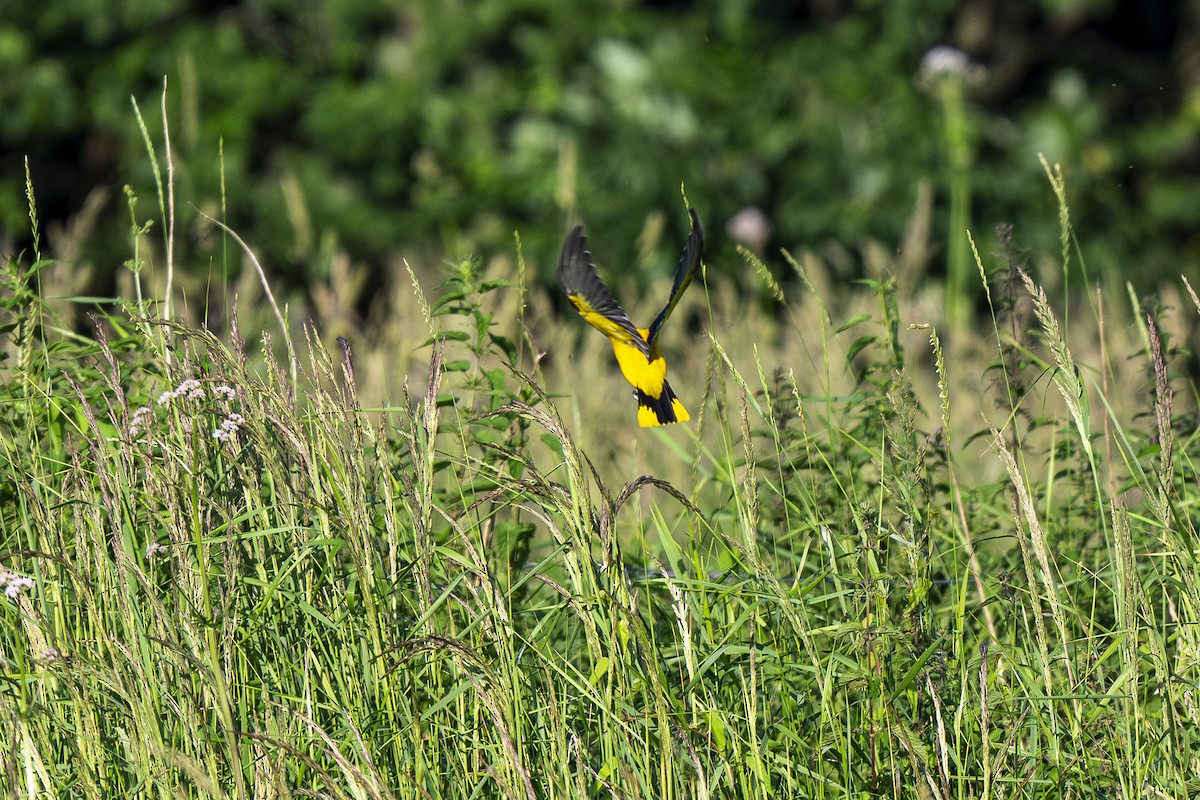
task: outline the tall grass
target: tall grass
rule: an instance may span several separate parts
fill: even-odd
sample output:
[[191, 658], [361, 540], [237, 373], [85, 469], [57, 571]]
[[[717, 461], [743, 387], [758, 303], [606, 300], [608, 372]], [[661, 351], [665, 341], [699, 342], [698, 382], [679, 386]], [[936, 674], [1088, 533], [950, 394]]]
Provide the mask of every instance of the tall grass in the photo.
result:
[[[802, 287], [786, 294], [778, 330], [756, 350], [720, 311], [731, 295], [716, 281], [703, 303], [710, 328], [706, 351], [671, 368], [700, 411], [695, 425], [637, 435], [612, 425], [604, 390], [571, 393], [572, 377], [610, 368], [587, 343], [569, 360], [570, 328], [512, 326], [530, 298], [470, 260], [452, 266], [439, 290], [417, 296], [429, 337], [396, 402], [378, 405], [361, 397], [362, 363], [380, 363], [344, 340], [332, 350], [312, 326], [280, 357], [271, 339], [245, 342], [235, 308], [225, 335], [158, 317], [139, 299], [80, 337], [59, 326], [36, 285], [48, 262], [10, 259], [3, 270], [0, 597], [0, 779], [6, 796], [399, 797], [1193, 797], [1200, 789], [1196, 688], [1200, 672], [1195, 396], [1167, 312], [1098, 302], [1066, 318], [1010, 245], [977, 260], [989, 300], [979, 335], [946, 342], [929, 319], [913, 318], [885, 274], [839, 297], [814, 255], [786, 256]], [[534, 361], [538, 340], [560, 342], [553, 359]], [[1088, 362], [1075, 355], [1078, 337], [1092, 341]]]

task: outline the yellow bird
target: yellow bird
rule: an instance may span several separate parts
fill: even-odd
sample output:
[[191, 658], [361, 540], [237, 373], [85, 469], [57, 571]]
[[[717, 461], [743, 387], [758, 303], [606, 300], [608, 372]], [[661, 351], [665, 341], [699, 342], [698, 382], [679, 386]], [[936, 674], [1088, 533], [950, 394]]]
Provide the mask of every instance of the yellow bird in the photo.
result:
[[644, 427], [689, 421], [690, 416], [666, 380], [666, 363], [658, 348], [657, 336], [700, 266], [705, 244], [703, 229], [695, 209], [689, 209], [691, 231], [678, 266], [674, 282], [668, 301], [649, 328], [637, 328], [603, 282], [589, 252], [585, 249], [586, 241], [580, 225], [573, 228], [565, 240], [558, 267], [558, 277], [569, 300], [585, 321], [610, 338], [621, 373], [633, 387], [638, 406], [638, 424]]

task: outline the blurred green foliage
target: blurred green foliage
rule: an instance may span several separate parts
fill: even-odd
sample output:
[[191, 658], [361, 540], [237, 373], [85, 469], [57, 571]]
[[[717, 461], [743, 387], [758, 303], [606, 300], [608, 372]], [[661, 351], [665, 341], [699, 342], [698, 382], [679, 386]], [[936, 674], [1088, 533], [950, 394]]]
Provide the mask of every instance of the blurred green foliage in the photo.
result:
[[[751, 0], [640, 3], [629, 0], [371, 0], [206, 2], [179, 0], [0, 0], [0, 228], [13, 246], [21, 246], [28, 227], [22, 158], [28, 156], [43, 219], [69, 219], [94, 187], [107, 187], [107, 201], [78, 253], [109, 274], [127, 253], [129, 224], [119, 187], [128, 182], [146, 199], [154, 196], [152, 169], [129, 102], [132, 94], [161, 149], [160, 101], [165, 76], [181, 228], [191, 264], [220, 263], [221, 245], [187, 202], [228, 221], [276, 268], [303, 282], [323, 275], [333, 245], [377, 267], [396, 251], [426, 259], [510, 250], [516, 228], [535, 262], [550, 262], [569, 220], [583, 218], [608, 269], [633, 264], [638, 234], [665, 212], [664, 259], [687, 231], [679, 185], [710, 223], [713, 267], [733, 273], [743, 268], [722, 235], [723, 222], [745, 205], [759, 206], [774, 227], [770, 248], [839, 244], [850, 251], [867, 238], [899, 247], [923, 181], [933, 186], [935, 274], [947, 249], [950, 176], [946, 111], [915, 75], [930, 48], [959, 40], [983, 69], [966, 87], [964, 130], [969, 147], [970, 223], [979, 238], [999, 222], [1014, 222], [1023, 239], [1057, 253], [1052, 199], [1036, 157], [1039, 151], [1068, 170], [1076, 224], [1093, 270], [1152, 280], [1200, 262], [1195, 210], [1200, 207], [1200, 80], [1176, 54], [1198, 38], [1163, 2], [1142, 3], [1145, 31], [1120, 29], [1127, 4], [1061, 0], [1002, 3], [929, 0], [788, 3]], [[993, 14], [982, 35], [969, 35], [972, 14]]]

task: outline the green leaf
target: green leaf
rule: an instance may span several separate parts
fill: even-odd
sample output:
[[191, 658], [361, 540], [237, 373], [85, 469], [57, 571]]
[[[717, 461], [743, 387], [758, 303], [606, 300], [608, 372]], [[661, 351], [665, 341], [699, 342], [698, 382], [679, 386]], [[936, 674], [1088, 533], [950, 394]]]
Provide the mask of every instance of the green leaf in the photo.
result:
[[725, 732], [726, 726], [724, 722], [722, 713], [716, 709], [709, 709], [705, 715], [707, 724], [715, 745], [719, 751], [725, 751], [728, 743]]
[[508, 472], [511, 478], [519, 479], [523, 476], [528, 465], [523, 461], [519, 459], [509, 459], [508, 464]]
[[846, 361], [850, 362], [863, 350], [878, 341], [878, 337], [873, 335], [858, 338], [851, 346], [848, 351], [846, 357]]
[[517, 358], [516, 349], [512, 340], [507, 337], [494, 334], [489, 334], [489, 338], [493, 345], [498, 346], [510, 362], [516, 362]]
[[505, 382], [506, 374], [506, 370], [500, 366], [484, 373], [490, 384], [492, 389], [498, 394], [503, 394], [506, 387]]
[[608, 673], [611, 667], [612, 660], [607, 657], [601, 657], [597, 662], [589, 678], [589, 682], [593, 687], [598, 686], [600, 682]]
[[837, 328], [835, 332], [839, 333], [843, 332], [872, 319], [872, 315], [865, 313], [860, 313], [853, 316]]
[[492, 313], [476, 312], [476, 332], [477, 340], [481, 342], [485, 340], [493, 317]]
[[444, 309], [450, 304], [463, 299], [466, 293], [461, 289], [449, 289], [446, 293], [439, 297], [432, 307], [430, 312], [436, 315], [441, 315], [445, 313]]
[[561, 442], [555, 435], [548, 433], [541, 434], [540, 440], [560, 459], [565, 458]]

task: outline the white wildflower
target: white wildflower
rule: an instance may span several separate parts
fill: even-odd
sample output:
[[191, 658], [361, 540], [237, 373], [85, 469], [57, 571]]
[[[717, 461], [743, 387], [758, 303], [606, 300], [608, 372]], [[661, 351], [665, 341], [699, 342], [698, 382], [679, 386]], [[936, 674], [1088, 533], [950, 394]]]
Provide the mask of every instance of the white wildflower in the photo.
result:
[[219, 428], [214, 433], [214, 437], [221, 441], [226, 441], [234, 435], [245, 421], [243, 416], [235, 412], [230, 412], [221, 423]]
[[25, 589], [34, 587], [34, 583], [33, 579], [25, 576], [20, 576], [9, 583], [5, 590], [5, 594], [10, 598], [15, 598]]
[[0, 568], [0, 587], [3, 587], [4, 594], [10, 599], [16, 599], [26, 588], [32, 588], [35, 584], [33, 579]]
[[965, 52], [950, 46], [940, 45], [928, 50], [923, 57], [916, 76], [918, 84], [927, 87], [934, 86], [941, 78], [956, 78], [968, 83], [979, 83], [986, 75], [986, 68], [980, 64], [973, 62]]
[[175, 393], [177, 397], [187, 396], [189, 399], [198, 400], [203, 399], [206, 395], [205, 391], [199, 380], [193, 378], [185, 380], [176, 388]]
[[923, 56], [920, 68], [921, 72], [929, 74], [963, 74], [967, 72], [970, 60], [966, 53], [954, 47], [943, 45], [939, 45], [931, 49]]
[[130, 438], [136, 438], [145, 426], [146, 420], [152, 411], [148, 405], [135, 410], [132, 415], [129, 430], [129, 434]]

